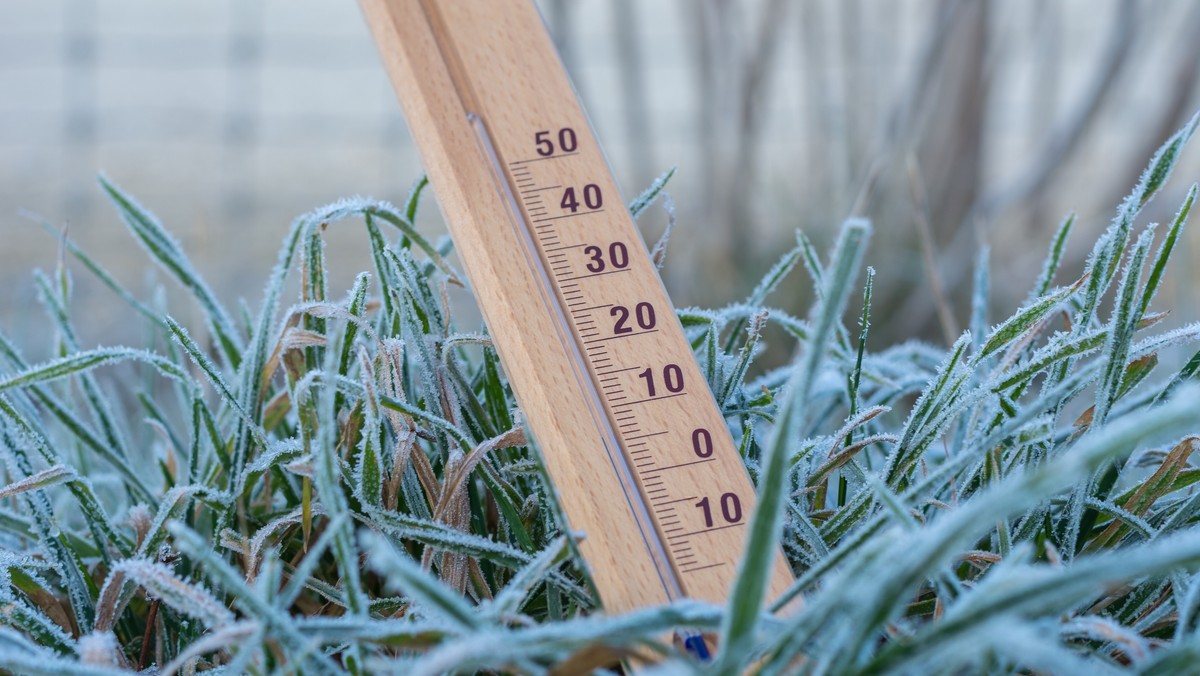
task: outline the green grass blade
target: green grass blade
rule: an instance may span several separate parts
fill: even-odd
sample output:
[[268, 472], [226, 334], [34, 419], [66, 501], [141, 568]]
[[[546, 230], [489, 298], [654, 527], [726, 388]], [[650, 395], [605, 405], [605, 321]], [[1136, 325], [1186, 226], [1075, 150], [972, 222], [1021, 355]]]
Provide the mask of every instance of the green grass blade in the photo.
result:
[[823, 300], [814, 310], [812, 324], [815, 329], [800, 363], [796, 365], [780, 408], [781, 412], [767, 444], [758, 486], [758, 503], [749, 524], [745, 548], [721, 631], [720, 667], [729, 670], [749, 657], [772, 568], [778, 557], [783, 508], [786, 502], [786, 466], [789, 453], [799, 439], [802, 416], [827, 344], [843, 313], [870, 234], [870, 226], [864, 221], [854, 220], [846, 223], [832, 255], [827, 283], [821, 295]]
[[1027, 304], [1046, 295], [1052, 287], [1054, 278], [1060, 267], [1065, 251], [1067, 242], [1076, 220], [1076, 215], [1072, 212], [1061, 222], [1057, 230], [1039, 276], [1027, 300]]
[[1193, 184], [1189, 190], [1173, 221], [1156, 255], [1142, 293], [1139, 305], [1139, 317], [1145, 316], [1162, 280], [1166, 266], [1196, 198], [1199, 185]]
[[1133, 336], [1141, 319], [1137, 312], [1139, 283], [1153, 237], [1153, 228], [1147, 228], [1137, 240], [1127, 265], [1109, 327], [1108, 335], [1102, 354], [1105, 364], [1104, 375], [1097, 389], [1092, 425], [1096, 427], [1103, 425], [1118, 397], [1125, 372]]
[[635, 219], [643, 213], [654, 201], [665, 188], [667, 184], [674, 175], [678, 168], [673, 166], [661, 175], [644, 191], [628, 205], [628, 210], [631, 216]]
[[212, 328], [222, 354], [228, 364], [235, 368], [240, 363], [243, 344], [231, 317], [193, 266], [180, 245], [166, 230], [155, 216], [102, 175], [99, 180], [102, 187], [118, 210], [120, 216], [149, 254], [165, 268], [196, 297]]
[[1070, 287], [1063, 288], [1043, 296], [1019, 310], [1011, 317], [992, 329], [980, 352], [975, 356], [976, 360], [984, 359], [1010, 344], [1035, 327], [1037, 323], [1068, 300], [1078, 290], [1078, 284]]

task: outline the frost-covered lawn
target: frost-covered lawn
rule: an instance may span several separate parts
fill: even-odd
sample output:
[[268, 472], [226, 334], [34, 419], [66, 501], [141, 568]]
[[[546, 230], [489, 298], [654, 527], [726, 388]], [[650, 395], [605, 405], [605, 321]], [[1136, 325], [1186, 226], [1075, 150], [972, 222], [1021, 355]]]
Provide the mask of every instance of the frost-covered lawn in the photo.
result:
[[[99, 673], [136, 670], [272, 673], [504, 671], [573, 673], [612, 665], [631, 650], [662, 652], [662, 672], [767, 673], [1184, 672], [1200, 658], [1197, 609], [1200, 604], [1200, 496], [1192, 454], [1200, 434], [1199, 354], [1178, 371], [1157, 368], [1160, 351], [1200, 341], [1200, 325], [1159, 333], [1154, 296], [1198, 190], [1194, 185], [1173, 221], [1157, 229], [1136, 224], [1196, 125], [1195, 119], [1159, 151], [1080, 271], [1059, 269], [1073, 219], [1064, 220], [1024, 307], [989, 327], [987, 258], [976, 270], [971, 328], [948, 349], [917, 343], [882, 346], [869, 334], [873, 272], [859, 270], [871, 228], [851, 220], [824, 260], [803, 235], [743, 303], [717, 310], [685, 309], [678, 314], [761, 493], [737, 587], [727, 608], [686, 601], [613, 619], [600, 614], [487, 335], [453, 324], [444, 290], [461, 278], [445, 260], [451, 244], [426, 240], [414, 224], [422, 182], [402, 208], [367, 200], [339, 202], [299, 218], [288, 234], [258, 310], [227, 308], [197, 276], [181, 248], [153, 216], [110, 182], [102, 183], [124, 221], [152, 258], [192, 295], [207, 320], [190, 334], [157, 306], [124, 289], [85, 253], [65, 243], [70, 265], [112, 289], [122, 310], [148, 326], [153, 337], [144, 350], [79, 345], [70, 317], [70, 274], [36, 275], [59, 357], [34, 365], [0, 334], [0, 448], [6, 462], [0, 505], [0, 669], [21, 673]], [[322, 232], [363, 225], [375, 268], [336, 294], [326, 284]], [[717, 661], [702, 665], [660, 641], [681, 627], [717, 636]], [[805, 319], [767, 305], [775, 287], [802, 282], [820, 291]], [[781, 542], [798, 581], [782, 600], [764, 599], [765, 570]], [[756, 367], [764, 332], [796, 343], [796, 360], [780, 369]], [[666, 176], [631, 205], [636, 216], [659, 198]], [[291, 306], [281, 298], [289, 276], [300, 278], [301, 297]]]

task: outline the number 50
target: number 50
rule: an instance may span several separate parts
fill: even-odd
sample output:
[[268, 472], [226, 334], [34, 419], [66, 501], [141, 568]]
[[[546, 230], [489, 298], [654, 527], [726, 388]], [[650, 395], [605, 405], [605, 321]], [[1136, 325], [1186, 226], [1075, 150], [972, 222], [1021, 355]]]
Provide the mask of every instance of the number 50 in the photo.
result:
[[[549, 131], [537, 131], [535, 135], [535, 144], [538, 155], [545, 157], [555, 155], [556, 147]], [[574, 152], [577, 148], [577, 139], [575, 131], [571, 128], [565, 127], [558, 131], [557, 137], [558, 143], [557, 150], [566, 153]]]

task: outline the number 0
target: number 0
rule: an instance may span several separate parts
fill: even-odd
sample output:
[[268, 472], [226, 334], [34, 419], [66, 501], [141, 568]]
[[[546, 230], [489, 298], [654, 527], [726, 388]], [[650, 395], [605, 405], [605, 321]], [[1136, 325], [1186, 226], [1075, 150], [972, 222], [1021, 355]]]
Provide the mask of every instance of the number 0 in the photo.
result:
[[559, 132], [558, 136], [560, 149], [564, 152], [574, 152], [577, 147], [577, 140], [576, 135], [573, 129], [568, 127], [564, 127]]
[[728, 523], [738, 523], [742, 518], [742, 510], [738, 496], [734, 493], [724, 493], [721, 498], [721, 505], [722, 515]]
[[600, 189], [598, 185], [594, 184], [586, 184], [583, 189], [584, 202], [587, 208], [594, 210], [600, 209], [603, 203]]

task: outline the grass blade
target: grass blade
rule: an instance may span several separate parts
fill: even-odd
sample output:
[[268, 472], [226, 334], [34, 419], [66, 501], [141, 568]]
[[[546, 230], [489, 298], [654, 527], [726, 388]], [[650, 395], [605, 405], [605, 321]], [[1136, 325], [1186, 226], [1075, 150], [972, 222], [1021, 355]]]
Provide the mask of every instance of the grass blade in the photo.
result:
[[801, 362], [796, 365], [780, 408], [781, 412], [767, 444], [758, 486], [758, 504], [751, 518], [744, 552], [721, 631], [720, 669], [732, 670], [737, 662], [749, 658], [772, 567], [777, 561], [785, 494], [786, 466], [789, 453], [798, 439], [802, 414], [828, 342], [843, 313], [870, 234], [870, 227], [865, 221], [853, 220], [845, 225], [832, 255], [828, 280], [811, 322], [815, 328]]

